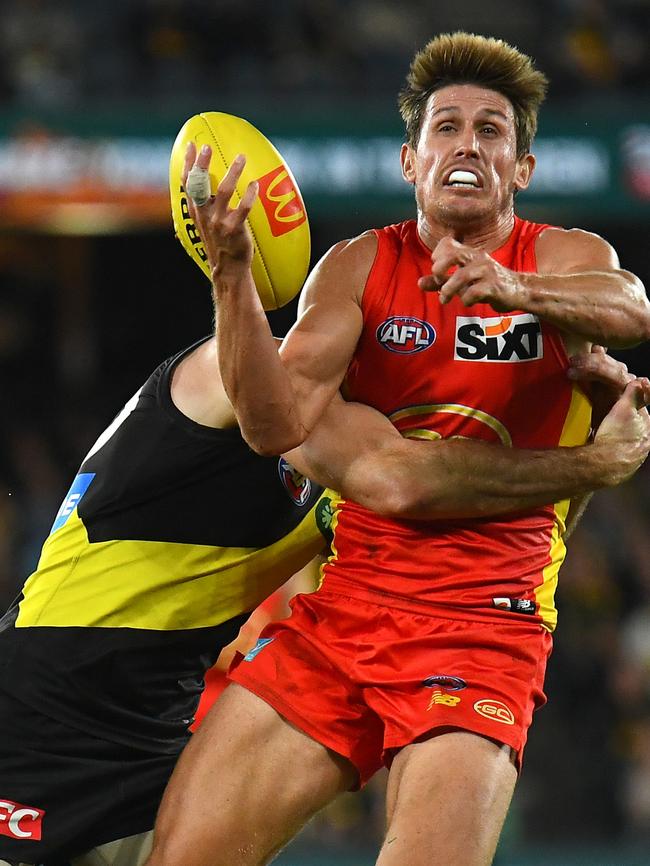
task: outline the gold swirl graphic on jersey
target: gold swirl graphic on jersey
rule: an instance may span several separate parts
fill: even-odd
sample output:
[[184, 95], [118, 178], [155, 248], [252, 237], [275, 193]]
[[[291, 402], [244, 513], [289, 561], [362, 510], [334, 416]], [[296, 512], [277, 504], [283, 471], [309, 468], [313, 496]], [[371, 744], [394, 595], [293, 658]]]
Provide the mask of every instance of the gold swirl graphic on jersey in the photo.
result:
[[[466, 417], [485, 426], [497, 436], [502, 445], [512, 448], [512, 438], [508, 430], [501, 421], [483, 410], [461, 404], [451, 403], [443, 403], [439, 404], [423, 404], [406, 407], [396, 411], [389, 416], [392, 423], [399, 427], [399, 421], [410, 420], [420, 417], [429, 419], [427, 423], [431, 425], [431, 416], [448, 414]], [[443, 438], [442, 434], [427, 427], [403, 429], [401, 434], [407, 438], [434, 440]], [[459, 436], [449, 438], [469, 438], [467, 437]]]

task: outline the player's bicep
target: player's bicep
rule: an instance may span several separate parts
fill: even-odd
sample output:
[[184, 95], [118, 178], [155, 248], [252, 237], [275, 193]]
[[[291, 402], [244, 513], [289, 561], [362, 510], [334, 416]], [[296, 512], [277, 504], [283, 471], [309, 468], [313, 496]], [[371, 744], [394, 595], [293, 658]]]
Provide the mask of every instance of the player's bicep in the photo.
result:
[[357, 403], [347, 403], [337, 394], [305, 442], [285, 457], [301, 472], [324, 486], [333, 488], [341, 492], [345, 497], [359, 501], [366, 495], [369, 482], [376, 475], [378, 462], [383, 451], [395, 443], [402, 443], [401, 435], [386, 417], [373, 408]]
[[619, 257], [611, 244], [596, 234], [579, 229], [564, 230], [551, 228], [542, 233], [536, 244], [536, 256], [539, 273], [554, 274], [584, 273], [592, 271], [620, 271]]
[[334, 307], [316, 306], [310, 307], [288, 335], [280, 351], [283, 362], [290, 371], [296, 397], [302, 406], [317, 404], [318, 408], [316, 414], [320, 415], [341, 385], [356, 347], [363, 325], [361, 311], [354, 302], [342, 301]]
[[312, 414], [318, 418], [342, 383], [363, 328], [361, 301], [363, 290], [376, 250], [376, 239], [372, 236], [363, 236], [352, 241], [339, 244], [330, 251], [314, 269], [302, 292], [299, 319], [286, 336], [280, 351], [284, 365], [290, 373], [296, 397], [305, 406], [314, 407]]

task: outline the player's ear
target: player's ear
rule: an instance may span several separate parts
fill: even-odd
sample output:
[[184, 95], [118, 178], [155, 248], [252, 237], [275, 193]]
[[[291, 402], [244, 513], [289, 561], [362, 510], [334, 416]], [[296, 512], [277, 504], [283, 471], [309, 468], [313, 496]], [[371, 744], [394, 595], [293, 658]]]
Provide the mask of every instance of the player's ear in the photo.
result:
[[517, 166], [514, 181], [516, 191], [524, 190], [528, 187], [532, 177], [536, 163], [535, 155], [527, 153], [517, 161]]
[[400, 157], [403, 178], [410, 184], [414, 184], [416, 179], [416, 169], [415, 165], [416, 159], [415, 152], [410, 144], [404, 143], [401, 148]]

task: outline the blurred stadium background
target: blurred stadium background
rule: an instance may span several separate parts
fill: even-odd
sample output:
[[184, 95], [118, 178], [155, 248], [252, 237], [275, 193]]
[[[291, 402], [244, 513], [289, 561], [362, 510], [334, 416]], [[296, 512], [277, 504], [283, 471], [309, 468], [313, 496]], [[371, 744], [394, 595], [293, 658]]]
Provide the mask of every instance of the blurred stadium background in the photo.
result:
[[[333, 241], [412, 214], [411, 192], [400, 180], [397, 156], [402, 133], [395, 100], [413, 52], [438, 31], [461, 29], [503, 37], [533, 55], [552, 81], [535, 150], [540, 162], [532, 189], [518, 201], [521, 216], [594, 230], [615, 244], [623, 265], [650, 281], [650, 0], [489, 0], [308, 0], [211, 0], [12, 0], [0, 3], [0, 376], [3, 409], [0, 427], [0, 607], [5, 608], [32, 567], [77, 464], [98, 433], [159, 361], [207, 332], [212, 322], [208, 283], [173, 239], [166, 184], [169, 149], [183, 121], [198, 110], [222, 110], [244, 116], [265, 132], [287, 157], [305, 197], [312, 227], [314, 262]], [[596, 496], [571, 543], [558, 594], [560, 622], [547, 683], [549, 703], [535, 718], [523, 773], [497, 859], [501, 866], [542, 864], [614, 866], [650, 865], [650, 598], [649, 469], [643, 469], [631, 484]], [[278, 862], [287, 865], [372, 863], [382, 831], [384, 778], [381, 774], [362, 794], [345, 796], [315, 819]], [[650, 375], [650, 346], [616, 354], [639, 374]], [[296, 312], [294, 305], [271, 315], [276, 332], [283, 333]]]

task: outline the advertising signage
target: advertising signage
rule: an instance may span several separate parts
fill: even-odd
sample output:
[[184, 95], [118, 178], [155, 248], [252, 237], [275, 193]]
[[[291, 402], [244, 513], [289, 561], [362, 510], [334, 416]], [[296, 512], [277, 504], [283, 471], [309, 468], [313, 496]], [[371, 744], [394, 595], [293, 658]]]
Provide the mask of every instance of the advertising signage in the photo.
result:
[[[116, 123], [112, 129], [104, 123], [100, 134], [69, 119], [67, 126], [29, 123], [0, 123], [0, 226], [75, 234], [117, 232], [171, 224], [167, 180], [169, 155], [177, 130], [186, 118], [157, 125], [154, 131]], [[588, 123], [546, 122], [535, 143], [537, 165], [531, 188], [518, 199], [519, 212], [536, 219], [538, 212], [547, 220], [612, 218], [623, 220], [650, 217], [650, 117], [647, 122], [607, 124], [601, 116], [598, 131]], [[291, 166], [312, 218], [325, 217], [401, 218], [412, 213], [412, 190], [402, 179], [399, 165], [400, 127], [376, 135], [372, 130], [387, 125], [368, 123], [348, 131], [342, 118], [301, 132], [274, 121], [272, 127], [250, 118], [271, 138]]]

